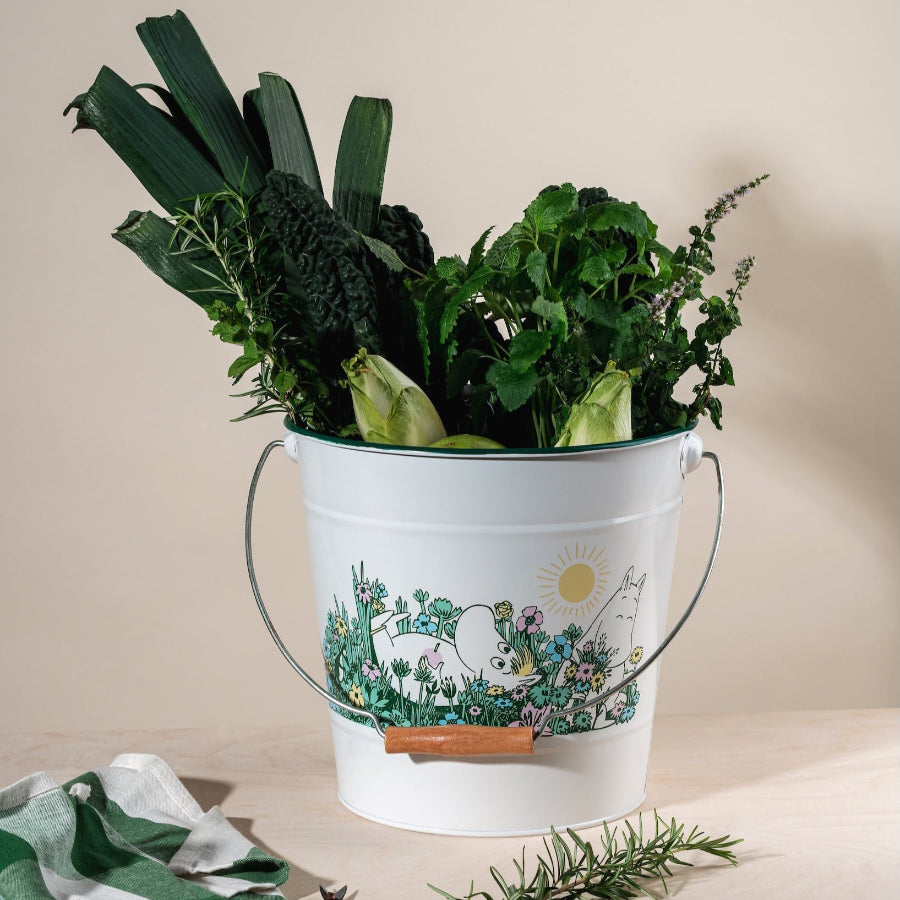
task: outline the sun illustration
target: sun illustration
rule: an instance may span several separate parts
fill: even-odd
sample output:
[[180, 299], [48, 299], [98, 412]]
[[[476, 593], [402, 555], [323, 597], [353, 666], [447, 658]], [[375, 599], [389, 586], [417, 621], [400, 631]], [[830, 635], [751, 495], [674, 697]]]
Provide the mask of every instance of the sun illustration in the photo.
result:
[[538, 577], [542, 606], [549, 612], [570, 617], [585, 617], [594, 609], [603, 595], [609, 571], [605, 554], [605, 549], [576, 542], [573, 549], [567, 546], [557, 556], [557, 561], [539, 569]]

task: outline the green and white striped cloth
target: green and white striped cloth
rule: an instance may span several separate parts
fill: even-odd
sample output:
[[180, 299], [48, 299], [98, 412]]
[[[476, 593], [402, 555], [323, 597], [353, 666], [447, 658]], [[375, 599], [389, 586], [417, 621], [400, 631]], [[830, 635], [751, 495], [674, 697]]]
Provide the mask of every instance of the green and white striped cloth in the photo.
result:
[[217, 806], [205, 813], [174, 773], [158, 756], [126, 753], [115, 758], [109, 767], [88, 772], [60, 786], [48, 773], [36, 773], [0, 791], [0, 900], [207, 900], [214, 897], [238, 898], [283, 897], [278, 888], [288, 877], [288, 864], [256, 848], [229, 823]]

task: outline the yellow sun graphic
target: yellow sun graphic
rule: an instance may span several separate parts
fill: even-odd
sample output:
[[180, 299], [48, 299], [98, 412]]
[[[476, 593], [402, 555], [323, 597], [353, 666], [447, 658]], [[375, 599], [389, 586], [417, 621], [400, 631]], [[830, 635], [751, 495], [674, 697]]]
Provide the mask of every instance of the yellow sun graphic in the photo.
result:
[[557, 554], [557, 560], [545, 567], [541, 567], [537, 577], [541, 594], [542, 607], [548, 612], [569, 617], [585, 617], [594, 609], [603, 595], [609, 572], [604, 548], [575, 542], [574, 548], [567, 546]]

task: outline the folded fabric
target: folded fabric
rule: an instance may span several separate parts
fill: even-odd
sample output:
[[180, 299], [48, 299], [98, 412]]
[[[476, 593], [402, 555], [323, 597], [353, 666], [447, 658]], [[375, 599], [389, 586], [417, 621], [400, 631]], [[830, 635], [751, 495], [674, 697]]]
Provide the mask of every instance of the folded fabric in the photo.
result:
[[48, 773], [36, 773], [0, 791], [0, 900], [197, 900], [219, 897], [234, 898], [283, 897], [278, 888], [288, 877], [288, 864], [258, 849], [229, 823], [217, 806], [205, 813], [174, 773], [159, 756], [126, 753], [115, 758], [109, 767], [90, 771], [60, 786]]

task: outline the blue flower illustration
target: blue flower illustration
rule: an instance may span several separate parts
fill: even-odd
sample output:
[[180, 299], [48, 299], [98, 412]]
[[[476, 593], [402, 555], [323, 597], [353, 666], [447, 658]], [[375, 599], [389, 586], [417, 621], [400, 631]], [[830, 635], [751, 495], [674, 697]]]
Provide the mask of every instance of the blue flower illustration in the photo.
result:
[[494, 702], [498, 709], [507, 709], [512, 707], [512, 702], [509, 698], [503, 697], [498, 697]]
[[482, 693], [488, 690], [489, 684], [487, 680], [483, 679], [479, 679], [472, 682], [471, 687], [471, 691], [475, 693]]
[[619, 721], [626, 722], [632, 719], [635, 713], [635, 708], [631, 705], [627, 705], [622, 712]]
[[426, 613], [422, 613], [413, 621], [413, 628], [416, 632], [424, 634], [434, 635], [437, 630], [437, 625]]
[[546, 649], [550, 659], [556, 663], [560, 663], [571, 658], [573, 649], [571, 642], [566, 635], [556, 635], [552, 641], [548, 642]]
[[439, 725], [446, 725], [459, 724], [459, 719], [457, 714], [451, 711], [446, 713], [439, 721]]

